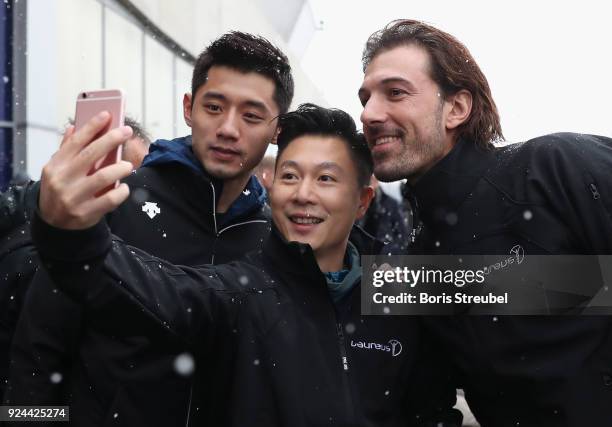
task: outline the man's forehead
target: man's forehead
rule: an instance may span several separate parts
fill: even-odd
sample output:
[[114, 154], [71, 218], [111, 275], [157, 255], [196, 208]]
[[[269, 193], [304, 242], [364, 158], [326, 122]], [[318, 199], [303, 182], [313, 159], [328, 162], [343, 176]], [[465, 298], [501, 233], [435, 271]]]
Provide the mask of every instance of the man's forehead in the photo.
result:
[[365, 70], [364, 79], [362, 87], [366, 87], [377, 84], [385, 83], [391, 79], [402, 79], [412, 81], [421, 76], [428, 76], [430, 67], [429, 55], [426, 50], [416, 45], [411, 44], [409, 45], [402, 45], [383, 51], [375, 56]]
[[254, 72], [244, 72], [225, 66], [214, 66], [210, 68], [206, 82], [197, 90], [197, 97], [209, 96], [242, 102], [254, 102], [264, 103], [269, 108], [278, 108], [274, 100], [275, 83], [269, 78], [261, 74]]
[[326, 167], [330, 168], [339, 167], [346, 160], [350, 161], [347, 144], [343, 140], [338, 137], [332, 136], [325, 136], [305, 135], [292, 140], [279, 157], [279, 165], [287, 164], [291, 166]]

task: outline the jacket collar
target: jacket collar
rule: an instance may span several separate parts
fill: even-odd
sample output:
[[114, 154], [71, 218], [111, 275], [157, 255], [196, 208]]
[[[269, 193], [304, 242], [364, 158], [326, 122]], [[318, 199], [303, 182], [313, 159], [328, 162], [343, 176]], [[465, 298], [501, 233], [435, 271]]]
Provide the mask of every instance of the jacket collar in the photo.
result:
[[[143, 167], [154, 167], [158, 165], [173, 163], [177, 163], [187, 168], [210, 183], [214, 187], [215, 201], [216, 205], [223, 190], [223, 181], [211, 177], [193, 153], [191, 135], [186, 136], [170, 140], [166, 140], [160, 139], [151, 144], [149, 152], [145, 157], [142, 164]], [[227, 224], [238, 217], [242, 217], [259, 210], [263, 208], [267, 200], [267, 195], [265, 190], [253, 174], [249, 180], [243, 191], [239, 196], [232, 204], [224, 216], [222, 225]]]
[[420, 219], [426, 224], [432, 221], [445, 221], [452, 225], [453, 219], [452, 214], [457, 212], [459, 206], [468, 196], [478, 181], [485, 173], [491, 164], [488, 160], [494, 155], [494, 150], [485, 150], [478, 147], [471, 141], [459, 140], [450, 152], [412, 186], [407, 184], [404, 189], [404, 196], [410, 199], [412, 195], [416, 196]]
[[[310, 245], [286, 240], [274, 223], [272, 223], [270, 235], [264, 244], [263, 251], [264, 257], [279, 270], [289, 272], [292, 274], [302, 276], [306, 275], [312, 279], [321, 280], [326, 283], [326, 280], [318, 265], [312, 249]], [[358, 227], [354, 226], [351, 232], [349, 239], [356, 248], [359, 254], [376, 254], [380, 252], [370, 252], [374, 249], [380, 250], [383, 244]]]
[[198, 174], [208, 177], [208, 175], [199, 161], [193, 152], [192, 147], [191, 135], [170, 140], [158, 139], [150, 145], [149, 152], [143, 160], [142, 166], [151, 166], [169, 163], [179, 163], [187, 167]]

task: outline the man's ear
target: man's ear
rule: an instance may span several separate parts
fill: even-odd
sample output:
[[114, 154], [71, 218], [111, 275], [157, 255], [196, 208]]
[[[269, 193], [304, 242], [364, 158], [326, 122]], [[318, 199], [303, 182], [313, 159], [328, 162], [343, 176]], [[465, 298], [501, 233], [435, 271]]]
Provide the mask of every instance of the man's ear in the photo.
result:
[[192, 127], [192, 121], [191, 117], [192, 109], [192, 95], [189, 93], [185, 93], [183, 99], [183, 109], [184, 119], [187, 126]]
[[375, 190], [370, 186], [364, 186], [360, 191], [360, 200], [358, 209], [356, 219], [357, 220], [363, 217], [367, 211], [373, 198], [374, 198]]
[[445, 124], [447, 129], [455, 129], [467, 120], [471, 114], [472, 106], [472, 94], [468, 91], [463, 89], [450, 97], [450, 99], [444, 102], [449, 103], [449, 110], [447, 115]]
[[273, 136], [270, 142], [271, 144], [276, 145], [277, 143], [277, 139], [279, 134], [281, 130], [279, 126], [277, 126]]

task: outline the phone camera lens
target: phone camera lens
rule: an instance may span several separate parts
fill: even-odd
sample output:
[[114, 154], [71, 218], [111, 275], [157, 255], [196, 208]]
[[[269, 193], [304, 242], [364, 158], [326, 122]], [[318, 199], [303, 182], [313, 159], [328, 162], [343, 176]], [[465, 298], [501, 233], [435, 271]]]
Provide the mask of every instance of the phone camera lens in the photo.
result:
[[83, 99], [86, 99], [88, 95], [86, 94], [88, 93], [83, 93], [82, 96]]

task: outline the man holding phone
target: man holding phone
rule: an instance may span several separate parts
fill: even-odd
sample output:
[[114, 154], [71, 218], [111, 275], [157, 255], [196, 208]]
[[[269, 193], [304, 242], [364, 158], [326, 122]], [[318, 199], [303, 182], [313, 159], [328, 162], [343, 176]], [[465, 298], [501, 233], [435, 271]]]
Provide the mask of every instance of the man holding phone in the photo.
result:
[[[293, 79], [286, 55], [262, 37], [231, 31], [211, 43], [198, 58], [193, 73], [191, 94], [183, 96], [184, 121], [193, 129], [191, 135], [170, 141], [158, 140], [152, 146], [140, 169], [125, 179], [132, 190], [132, 197], [107, 218], [112, 231], [127, 243], [173, 262], [188, 265], [228, 262], [261, 245], [270, 228], [264, 190], [251, 174], [277, 132], [276, 116], [288, 110], [293, 96]], [[174, 367], [183, 359], [185, 348], [145, 320], [132, 329], [130, 336], [111, 340], [89, 328], [83, 328], [80, 307], [68, 298], [56, 294], [54, 285], [48, 280], [41, 280], [27, 298], [16, 336], [7, 399], [14, 404], [48, 404], [65, 402], [64, 394], [70, 395], [73, 408], [91, 425], [99, 424], [116, 414], [121, 414], [124, 420], [146, 414], [159, 425], [183, 425], [193, 400], [214, 400], [214, 390], [204, 390], [208, 395], [192, 395], [190, 374]], [[199, 365], [207, 372], [196, 371], [196, 375], [215, 375], [219, 367]], [[87, 209], [96, 209], [97, 202], [92, 200]], [[49, 381], [57, 372], [63, 380]]]
[[[184, 341], [199, 363], [210, 363], [208, 355], [227, 360], [217, 378], [204, 380], [200, 385], [215, 390], [218, 402], [190, 410], [198, 418], [190, 425], [239, 426], [368, 426], [459, 427], [461, 416], [453, 407], [454, 391], [438, 397], [437, 381], [446, 381], [436, 354], [425, 353], [427, 337], [423, 336], [416, 320], [407, 325], [402, 317], [361, 316], [360, 291], [361, 267], [358, 248], [370, 237], [356, 231], [361, 240], [350, 235], [355, 221], [364, 214], [374, 193], [369, 184], [373, 163], [367, 145], [347, 113], [306, 104], [280, 118], [279, 151], [270, 198], [274, 228], [263, 247], [230, 264], [190, 268], [172, 265], [111, 237], [102, 216], [126, 199], [130, 191], [125, 183], [101, 197], [93, 197], [100, 189], [129, 172], [130, 164], [122, 163], [104, 168], [91, 177], [85, 176], [88, 167], [120, 143], [130, 129], [117, 129], [92, 143], [90, 155], [79, 155], [105, 119], [103, 115], [90, 122], [82, 131], [69, 137], [60, 153], [46, 166], [42, 181], [39, 216], [33, 222], [33, 235], [46, 268], [64, 291], [83, 304], [92, 326], [107, 336], [129, 337], [129, 328], [121, 323], [140, 323], [145, 315], [178, 340]], [[129, 422], [120, 412], [111, 424], [160, 425], [145, 413]]]

